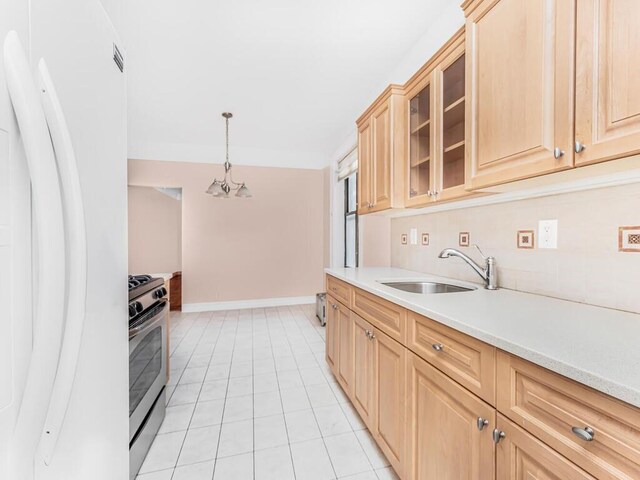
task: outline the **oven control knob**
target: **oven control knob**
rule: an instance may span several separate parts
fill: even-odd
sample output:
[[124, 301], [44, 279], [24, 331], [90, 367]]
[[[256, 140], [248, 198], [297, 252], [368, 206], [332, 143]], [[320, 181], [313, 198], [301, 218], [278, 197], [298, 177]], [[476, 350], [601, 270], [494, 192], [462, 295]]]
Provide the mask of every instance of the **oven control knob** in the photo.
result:
[[141, 302], [137, 301], [135, 302], [134, 303], [134, 307], [136, 311], [136, 313], [141, 313], [144, 307], [143, 306]]
[[132, 304], [130, 304], [128, 308], [129, 310], [129, 316], [130, 318], [135, 316], [137, 312], [135, 306]]
[[154, 292], [154, 297], [157, 299], [161, 299], [163, 295], [162, 290], [161, 288]]
[[165, 287], [163, 287], [161, 288], [162, 292], [162, 296], [163, 296], [167, 295], [167, 291]]

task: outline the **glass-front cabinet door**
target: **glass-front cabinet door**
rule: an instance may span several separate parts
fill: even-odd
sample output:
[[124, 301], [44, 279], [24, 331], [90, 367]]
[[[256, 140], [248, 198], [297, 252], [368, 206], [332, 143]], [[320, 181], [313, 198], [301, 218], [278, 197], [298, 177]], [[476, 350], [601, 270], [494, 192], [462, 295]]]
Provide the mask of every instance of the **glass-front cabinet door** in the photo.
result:
[[432, 75], [430, 75], [408, 93], [409, 103], [408, 110], [409, 122], [409, 149], [407, 175], [406, 206], [415, 206], [431, 201], [434, 175], [434, 160], [433, 155], [435, 150], [434, 121], [435, 106], [433, 100]]
[[464, 45], [462, 45], [446, 58], [436, 70], [436, 79], [440, 92], [438, 111], [439, 123], [437, 144], [439, 160], [436, 165], [437, 177], [435, 184], [435, 193], [436, 200], [445, 200], [462, 196], [467, 194], [464, 188], [465, 182], [465, 68]]

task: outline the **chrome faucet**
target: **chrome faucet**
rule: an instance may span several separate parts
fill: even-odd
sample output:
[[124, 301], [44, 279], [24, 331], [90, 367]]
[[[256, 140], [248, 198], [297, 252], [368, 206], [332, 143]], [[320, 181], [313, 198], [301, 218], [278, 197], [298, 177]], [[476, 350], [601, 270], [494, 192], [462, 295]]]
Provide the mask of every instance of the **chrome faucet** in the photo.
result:
[[473, 245], [479, 252], [485, 261], [485, 266], [484, 268], [479, 265], [472, 259], [461, 251], [451, 248], [444, 249], [437, 257], [440, 258], [459, 257], [472, 267], [477, 274], [485, 281], [485, 288], [491, 290], [498, 290], [498, 275], [495, 258], [491, 256], [485, 257], [481, 250], [477, 245]]

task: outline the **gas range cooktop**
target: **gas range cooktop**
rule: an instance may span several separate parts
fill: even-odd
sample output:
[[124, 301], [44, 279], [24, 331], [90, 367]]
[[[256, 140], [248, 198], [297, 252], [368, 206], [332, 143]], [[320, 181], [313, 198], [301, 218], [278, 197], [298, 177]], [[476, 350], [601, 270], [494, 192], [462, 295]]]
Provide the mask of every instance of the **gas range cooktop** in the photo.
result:
[[129, 301], [138, 297], [155, 288], [164, 284], [164, 280], [161, 278], [155, 278], [149, 275], [129, 275], [128, 278]]

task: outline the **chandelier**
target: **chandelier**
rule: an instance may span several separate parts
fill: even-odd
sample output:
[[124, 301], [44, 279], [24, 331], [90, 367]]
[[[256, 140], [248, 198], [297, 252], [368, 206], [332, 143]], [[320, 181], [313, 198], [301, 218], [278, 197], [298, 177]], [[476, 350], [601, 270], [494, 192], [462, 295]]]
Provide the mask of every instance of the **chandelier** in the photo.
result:
[[225, 112], [221, 114], [225, 118], [226, 124], [226, 159], [224, 165], [225, 172], [224, 177], [220, 182], [216, 177], [206, 191], [206, 193], [218, 198], [229, 198], [229, 193], [232, 191], [236, 191], [235, 196], [240, 197], [247, 198], [252, 196], [250, 190], [246, 187], [245, 183], [237, 183], [233, 181], [231, 169], [233, 168], [229, 160], [229, 119], [233, 117], [232, 113]]

